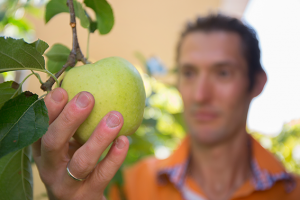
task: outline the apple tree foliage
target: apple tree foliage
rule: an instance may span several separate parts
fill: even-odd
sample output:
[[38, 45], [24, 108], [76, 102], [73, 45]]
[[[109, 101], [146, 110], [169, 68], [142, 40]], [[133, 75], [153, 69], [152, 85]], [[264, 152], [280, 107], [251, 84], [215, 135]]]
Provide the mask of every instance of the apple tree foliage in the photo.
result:
[[257, 139], [262, 145], [262, 146], [270, 151], [280, 160], [287, 170], [288, 171], [300, 175], [300, 121], [297, 121], [299, 122], [294, 124], [292, 123], [288, 123], [284, 125], [281, 131], [278, 135], [274, 137], [266, 135], [256, 132], [252, 132], [253, 137]]

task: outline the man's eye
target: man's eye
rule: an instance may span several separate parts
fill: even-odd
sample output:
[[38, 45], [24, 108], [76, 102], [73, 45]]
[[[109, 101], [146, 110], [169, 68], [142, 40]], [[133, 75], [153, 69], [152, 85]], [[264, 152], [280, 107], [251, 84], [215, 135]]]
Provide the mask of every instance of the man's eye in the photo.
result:
[[190, 78], [193, 74], [193, 72], [189, 70], [190, 71], [185, 71], [184, 70], [183, 75], [188, 78], [189, 76]]
[[226, 70], [222, 70], [218, 72], [218, 75], [221, 77], [228, 77], [230, 74], [230, 72]]

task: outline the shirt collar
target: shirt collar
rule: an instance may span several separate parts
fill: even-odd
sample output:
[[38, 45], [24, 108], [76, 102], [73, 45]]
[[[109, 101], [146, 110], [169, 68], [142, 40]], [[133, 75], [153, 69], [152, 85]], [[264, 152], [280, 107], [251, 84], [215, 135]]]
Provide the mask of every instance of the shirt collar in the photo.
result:
[[158, 177], [158, 182], [163, 184], [167, 182], [168, 180], [175, 185], [178, 189], [182, 188], [186, 171], [186, 169], [188, 165], [189, 157], [190, 138], [188, 135], [182, 142], [176, 150], [167, 158], [163, 160], [159, 160], [158, 165], [157, 173]]
[[[286, 190], [289, 192], [294, 188], [296, 184], [295, 180], [292, 175], [286, 172], [283, 166], [270, 152], [266, 150], [250, 135], [250, 141], [252, 156], [251, 165], [253, 176], [251, 181], [253, 185], [255, 190], [266, 190], [270, 188], [278, 181], [285, 181]], [[189, 152], [190, 150], [190, 138], [188, 135], [182, 142], [172, 155], [167, 158], [168, 159], [160, 160], [159, 159], [157, 171], [158, 179], [159, 183], [165, 183], [169, 181], [175, 185], [178, 189], [182, 188], [184, 183], [186, 170], [189, 162], [190, 156]]]
[[251, 137], [252, 155], [251, 167], [253, 173], [252, 182], [256, 190], [266, 190], [270, 188], [278, 181], [284, 181], [285, 183], [286, 191], [288, 192], [292, 191], [295, 186], [296, 186], [296, 182], [293, 176], [285, 170], [284, 166], [268, 151], [263, 148], [259, 143], [258, 141]]

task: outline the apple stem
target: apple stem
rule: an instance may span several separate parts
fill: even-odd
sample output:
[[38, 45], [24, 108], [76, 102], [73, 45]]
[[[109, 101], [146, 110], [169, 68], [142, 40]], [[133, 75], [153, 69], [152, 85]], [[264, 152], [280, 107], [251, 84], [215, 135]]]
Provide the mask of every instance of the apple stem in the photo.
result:
[[[80, 48], [77, 36], [76, 24], [76, 20], [73, 2], [73, 0], [68, 0], [67, 3], [70, 13], [70, 25], [72, 29], [73, 42], [72, 49], [70, 53], [67, 61], [63, 66], [61, 70], [55, 74], [56, 79], [65, 71], [67, 67], [73, 67], [75, 66], [77, 61], [80, 61], [85, 64], [89, 64], [90, 63], [84, 56]], [[51, 91], [52, 87], [56, 80], [51, 76], [46, 82], [41, 85], [41, 89], [44, 91]]]

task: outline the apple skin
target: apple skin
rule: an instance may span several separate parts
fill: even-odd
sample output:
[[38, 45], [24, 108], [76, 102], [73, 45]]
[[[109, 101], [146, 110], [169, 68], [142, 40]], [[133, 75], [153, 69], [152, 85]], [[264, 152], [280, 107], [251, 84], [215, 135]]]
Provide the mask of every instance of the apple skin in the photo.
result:
[[117, 111], [121, 113], [124, 119], [124, 123], [122, 128], [118, 135], [131, 135], [136, 131], [142, 122], [146, 98], [144, 86], [142, 79], [139, 73], [133, 65], [125, 59], [118, 57], [110, 57], [98, 61], [92, 64], [89, 64], [72, 68], [65, 75], [61, 87], [67, 91], [69, 101], [81, 91], [85, 91], [89, 92], [94, 96], [95, 104], [92, 111], [88, 117], [80, 126], [74, 135], [75, 139], [82, 144], [86, 142], [102, 118], [111, 111]]

